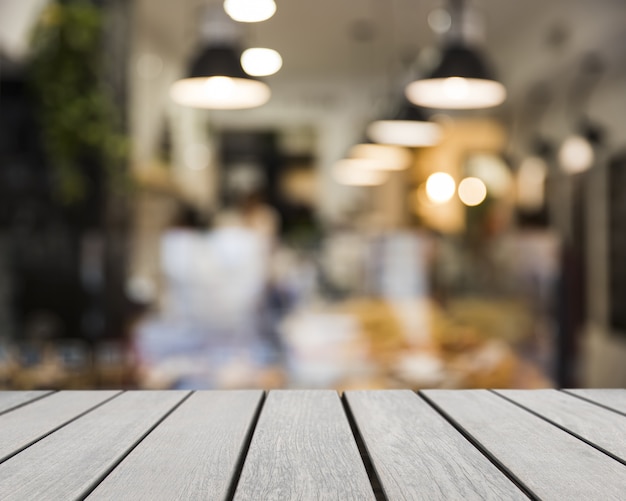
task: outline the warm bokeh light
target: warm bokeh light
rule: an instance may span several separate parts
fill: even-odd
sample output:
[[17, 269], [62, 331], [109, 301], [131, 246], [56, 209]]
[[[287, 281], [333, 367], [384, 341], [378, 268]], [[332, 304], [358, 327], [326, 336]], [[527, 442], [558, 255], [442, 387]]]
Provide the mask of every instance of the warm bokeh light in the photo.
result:
[[411, 83], [406, 88], [406, 97], [413, 103], [420, 106], [442, 109], [473, 109], [493, 107], [502, 103], [506, 98], [506, 90], [502, 84], [496, 81], [470, 78], [450, 77], [448, 78], [441, 78], [418, 80]]
[[334, 178], [341, 184], [352, 186], [375, 186], [383, 184], [388, 179], [388, 173], [377, 168], [376, 162], [368, 159], [352, 158], [346, 158], [337, 162], [334, 167]]
[[245, 72], [252, 76], [268, 76], [277, 73], [281, 68], [283, 63], [281, 55], [275, 50], [268, 48], [249, 48], [242, 53], [241, 60], [241, 64]]
[[545, 187], [544, 185], [548, 169], [545, 160], [540, 157], [532, 156], [526, 158], [521, 164], [517, 172], [516, 181], [517, 203], [520, 208], [527, 210], [535, 210], [539, 209], [543, 206], [545, 197]]
[[378, 144], [371, 144], [363, 143], [356, 145], [350, 149], [349, 156], [353, 158], [361, 158], [371, 160], [376, 163], [376, 168], [382, 170], [403, 170], [410, 166], [412, 155], [407, 149], [397, 146]]
[[426, 194], [431, 202], [439, 204], [447, 202], [452, 198], [455, 192], [456, 186], [454, 179], [449, 174], [441, 172], [436, 172], [429, 176], [426, 183]]
[[458, 189], [458, 194], [460, 199], [465, 205], [470, 207], [479, 205], [485, 200], [487, 193], [487, 189], [484, 183], [481, 179], [473, 177], [464, 178], [459, 184]]
[[442, 8], [436, 8], [429, 13], [428, 18], [428, 23], [430, 27], [435, 33], [439, 34], [443, 34], [449, 31], [451, 27], [452, 23], [452, 19], [450, 13], [446, 10]]
[[481, 179], [485, 184], [490, 195], [497, 198], [510, 195], [513, 185], [513, 177], [511, 172], [501, 156], [494, 154], [483, 153], [471, 155], [467, 160], [466, 169], [468, 175], [474, 177]]
[[224, 0], [224, 10], [234, 21], [251, 23], [264, 21], [272, 17], [276, 11], [276, 5], [274, 0]]
[[170, 96], [177, 103], [184, 106], [212, 109], [241, 109], [258, 107], [266, 103], [272, 95], [269, 87], [264, 83], [257, 80], [222, 76], [213, 76], [182, 79], [175, 82], [170, 89]]
[[406, 120], [378, 120], [370, 124], [367, 129], [367, 136], [372, 140], [378, 143], [401, 146], [412, 147], [422, 147], [433, 146], [440, 142], [441, 138], [441, 128], [437, 123]]
[[558, 157], [561, 168], [566, 172], [572, 174], [582, 172], [589, 169], [592, 165], [594, 160], [594, 153], [593, 148], [589, 141], [584, 137], [579, 135], [574, 135], [567, 138], [563, 143], [559, 151]]

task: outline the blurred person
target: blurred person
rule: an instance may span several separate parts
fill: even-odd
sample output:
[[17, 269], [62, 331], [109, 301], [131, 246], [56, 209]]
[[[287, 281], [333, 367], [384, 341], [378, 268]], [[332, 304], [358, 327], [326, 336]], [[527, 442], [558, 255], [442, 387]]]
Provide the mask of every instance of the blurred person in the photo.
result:
[[261, 238], [265, 245], [268, 256], [277, 243], [280, 223], [280, 218], [277, 211], [265, 202], [260, 191], [256, 190], [248, 190], [236, 194], [236, 201], [234, 205], [221, 213], [218, 217], [218, 225], [237, 225], [251, 230]]
[[161, 245], [161, 264], [164, 283], [164, 299], [160, 312], [146, 319], [137, 330], [137, 347], [145, 369], [146, 386], [163, 387], [194, 388], [243, 386], [253, 384], [256, 369], [264, 365], [266, 349], [260, 335], [259, 318], [266, 279], [265, 244], [260, 236], [234, 219], [221, 216], [217, 227], [209, 231], [203, 230], [195, 224], [199, 220], [186, 208], [173, 226], [163, 234]]

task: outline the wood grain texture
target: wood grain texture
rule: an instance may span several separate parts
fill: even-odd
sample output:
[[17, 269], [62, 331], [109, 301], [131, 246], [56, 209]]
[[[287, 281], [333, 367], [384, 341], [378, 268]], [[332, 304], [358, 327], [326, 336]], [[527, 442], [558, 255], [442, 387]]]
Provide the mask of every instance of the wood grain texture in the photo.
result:
[[565, 392], [575, 395], [622, 413], [626, 415], [626, 389], [566, 389]]
[[497, 393], [531, 410], [589, 442], [621, 459], [626, 461], [626, 417], [583, 400], [556, 390], [544, 389], [546, 390], [498, 390]]
[[510, 480], [438, 413], [410, 390], [355, 391], [346, 392], [345, 396], [372, 462], [388, 499], [445, 499], [485, 499], [502, 500], [529, 499]]
[[428, 390], [421, 392], [491, 454], [504, 467], [532, 492], [539, 497], [546, 500], [581, 499], [623, 499], [626, 492], [626, 468], [622, 464], [557, 427], [486, 390], [449, 391], [445, 390]]
[[39, 400], [0, 416], [0, 462], [4, 459], [39, 439], [54, 430], [99, 404], [121, 392], [118, 391], [63, 391]]
[[29, 500], [64, 501], [81, 498], [161, 419], [189, 393], [181, 391], [136, 391], [124, 393], [41, 440], [0, 465], [0, 491], [3, 501], [14, 500]]
[[0, 391], [0, 413], [2, 413], [25, 404], [29, 402], [40, 398], [47, 394], [53, 393], [50, 391]]
[[263, 391], [197, 391], [171, 414], [118, 465], [89, 496], [88, 500], [184, 500], [225, 499], [237, 468], [241, 453], [263, 395]]
[[372, 488], [337, 392], [321, 390], [298, 391], [292, 390], [270, 391], [262, 410], [235, 494], [235, 500], [357, 500], [361, 501], [374, 499]]

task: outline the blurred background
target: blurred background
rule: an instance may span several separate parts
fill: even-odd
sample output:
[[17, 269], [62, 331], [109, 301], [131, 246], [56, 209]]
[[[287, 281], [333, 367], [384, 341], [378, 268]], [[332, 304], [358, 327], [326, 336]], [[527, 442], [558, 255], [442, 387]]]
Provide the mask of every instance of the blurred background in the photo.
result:
[[610, 387], [626, 385], [626, 3], [618, 0], [315, 0], [0, 0], [0, 388], [352, 388]]

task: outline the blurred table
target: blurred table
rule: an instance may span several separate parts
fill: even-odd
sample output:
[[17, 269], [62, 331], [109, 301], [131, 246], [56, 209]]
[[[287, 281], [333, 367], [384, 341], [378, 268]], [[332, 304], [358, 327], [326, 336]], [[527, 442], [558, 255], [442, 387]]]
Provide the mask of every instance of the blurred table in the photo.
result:
[[407, 390], [349, 391], [342, 395], [330, 390], [285, 390], [269, 391], [244, 390], [240, 391], [37, 391], [0, 393], [0, 497], [4, 499], [100, 499], [104, 500], [241, 499], [259, 500], [312, 499], [556, 499], [624, 499], [626, 491], [626, 390], [430, 390], [417, 393]]

